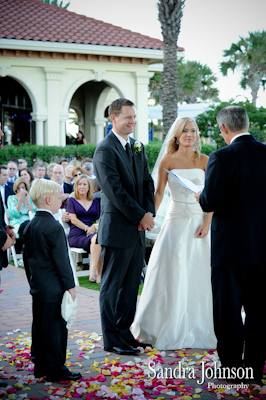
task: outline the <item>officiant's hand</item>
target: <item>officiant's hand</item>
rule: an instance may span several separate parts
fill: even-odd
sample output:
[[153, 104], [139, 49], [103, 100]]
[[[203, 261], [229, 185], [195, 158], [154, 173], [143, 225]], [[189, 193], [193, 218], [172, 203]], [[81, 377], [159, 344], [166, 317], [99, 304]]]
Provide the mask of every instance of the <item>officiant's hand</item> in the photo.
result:
[[201, 190], [200, 192], [196, 193], [195, 196], [196, 199], [199, 204], [199, 197], [202, 192]]
[[143, 230], [144, 231], [148, 230], [149, 231], [153, 229], [154, 225], [154, 220], [153, 216], [148, 213], [147, 212], [139, 223], [138, 228], [139, 231]]

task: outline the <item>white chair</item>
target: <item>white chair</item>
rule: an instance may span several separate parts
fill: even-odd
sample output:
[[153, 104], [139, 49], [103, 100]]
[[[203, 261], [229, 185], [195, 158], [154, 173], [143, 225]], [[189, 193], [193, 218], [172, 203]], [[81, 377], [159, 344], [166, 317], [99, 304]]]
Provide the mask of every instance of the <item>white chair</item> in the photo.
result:
[[[16, 254], [15, 246], [13, 245], [7, 250], [7, 254], [8, 262], [13, 259], [15, 267], [19, 268], [18, 260], [22, 260], [22, 254]], [[7, 208], [6, 207], [4, 217], [6, 225], [9, 225], [10, 223], [11, 218], [9, 209]]]
[[[68, 244], [69, 252], [69, 256], [72, 268], [74, 267], [77, 277], [88, 276], [89, 276], [90, 268], [90, 255], [85, 250], [81, 248], [71, 247]], [[77, 269], [77, 263], [73, 255], [73, 252], [75, 256], [76, 255], [80, 254], [80, 255], [84, 254], [88, 254], [87, 258], [83, 258], [83, 264], [84, 262], [89, 265], [89, 269], [87, 270], [79, 271], [75, 270]], [[70, 230], [69, 224], [63, 221], [61, 215], [58, 220], [63, 227], [67, 238]]]

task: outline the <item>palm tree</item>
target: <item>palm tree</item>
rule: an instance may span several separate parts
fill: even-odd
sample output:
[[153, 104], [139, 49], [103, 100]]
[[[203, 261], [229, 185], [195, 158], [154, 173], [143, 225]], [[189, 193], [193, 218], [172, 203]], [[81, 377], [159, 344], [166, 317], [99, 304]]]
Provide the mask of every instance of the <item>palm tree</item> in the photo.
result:
[[176, 118], [177, 114], [178, 92], [177, 94], [178, 82], [177, 57], [177, 41], [180, 30], [181, 22], [185, 0], [159, 0], [157, 5], [158, 7], [158, 18], [160, 22], [164, 44], [163, 75], [163, 90], [162, 95], [163, 117], [163, 124], [164, 138]]
[[[186, 61], [182, 58], [178, 60], [178, 95], [179, 103], [185, 102], [188, 103], [195, 103], [198, 101], [205, 101], [207, 100], [218, 101], [219, 90], [213, 85], [216, 83], [217, 79], [214, 73], [208, 66], [197, 61]], [[162, 97], [163, 85], [163, 80], [161, 72], [156, 72], [152, 78], [150, 79], [149, 88], [151, 95], [156, 101], [156, 103], [160, 103]]]
[[64, 5], [63, 6], [63, 1], [61, 0], [39, 0], [41, 1], [45, 3], [46, 3], [57, 6], [63, 8], [67, 9], [69, 6], [70, 5], [70, 1]]
[[184, 102], [188, 103], [196, 103], [199, 99], [202, 101], [211, 100], [216, 101], [218, 100], [219, 90], [213, 86], [217, 80], [216, 76], [208, 66], [197, 61], [191, 61], [189, 60], [185, 62], [181, 58], [178, 62], [178, 69], [179, 81], [178, 94], [180, 103]]
[[257, 94], [261, 85], [264, 89], [266, 80], [266, 31], [261, 31], [250, 32], [247, 38], [240, 37], [240, 40], [236, 43], [232, 43], [230, 49], [224, 51], [224, 56], [228, 59], [220, 64], [221, 71], [225, 77], [229, 69], [233, 71], [238, 67], [242, 72], [242, 77], [240, 84], [243, 89], [250, 88], [252, 96], [252, 103], [256, 106]]

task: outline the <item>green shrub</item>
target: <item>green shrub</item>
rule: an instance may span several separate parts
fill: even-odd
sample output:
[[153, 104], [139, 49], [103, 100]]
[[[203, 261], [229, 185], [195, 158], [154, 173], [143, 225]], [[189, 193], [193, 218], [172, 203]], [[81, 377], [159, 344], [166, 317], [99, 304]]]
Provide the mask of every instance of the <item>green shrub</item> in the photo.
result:
[[27, 143], [17, 146], [12, 145], [10, 146], [4, 146], [0, 151], [0, 163], [5, 164], [12, 158], [17, 158], [22, 157], [26, 159], [30, 168], [37, 160], [41, 160], [48, 163], [53, 162], [59, 162], [61, 158], [72, 158], [81, 159], [87, 157], [92, 158], [97, 145], [92, 143], [85, 145], [70, 145], [65, 147], [53, 146], [45, 146], [33, 145]]
[[[80, 160], [86, 157], [92, 158], [97, 145], [93, 143], [89, 143], [86, 145], [69, 145], [65, 147], [53, 146], [46, 146], [30, 145], [29, 142], [18, 146], [11, 145], [3, 147], [0, 151], [0, 164], [5, 164], [12, 158], [24, 157], [27, 161], [30, 168], [38, 159], [48, 163], [53, 162], [59, 162], [61, 158], [75, 158]], [[149, 170], [152, 171], [162, 145], [161, 141], [155, 141], [145, 145], [145, 149], [148, 161]], [[207, 145], [202, 145], [202, 153], [209, 155], [212, 151], [216, 150], [215, 146]]]

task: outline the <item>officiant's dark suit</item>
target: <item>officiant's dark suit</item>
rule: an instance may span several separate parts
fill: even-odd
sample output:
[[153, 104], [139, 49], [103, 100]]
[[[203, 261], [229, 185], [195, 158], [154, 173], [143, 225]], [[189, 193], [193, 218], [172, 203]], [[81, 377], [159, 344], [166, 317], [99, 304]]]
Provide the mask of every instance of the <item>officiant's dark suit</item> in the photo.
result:
[[[130, 152], [129, 156], [117, 136], [111, 131], [102, 142], [98, 145], [94, 155], [93, 162], [95, 173], [102, 189], [101, 206], [101, 214], [98, 233], [98, 242], [102, 247], [102, 256], [103, 266], [100, 296], [100, 301], [102, 328], [105, 349], [116, 348], [123, 349], [117, 352], [123, 355], [127, 349], [125, 342], [134, 347], [135, 340], [129, 329], [134, 319], [138, 289], [145, 250], [145, 231], [138, 231], [138, 225], [147, 212], [155, 214], [154, 199], [154, 183], [148, 171], [147, 160], [143, 145], [138, 142], [140, 151], [136, 150], [136, 141], [130, 137]], [[134, 107], [133, 106], [126, 106], [131, 111]], [[115, 122], [112, 123], [115, 129]]]
[[[207, 212], [214, 212], [211, 227], [211, 258], [215, 332], [218, 340], [217, 350], [223, 367], [242, 367], [242, 354], [244, 350], [244, 363], [246, 367], [252, 367], [256, 378], [261, 378], [266, 357], [265, 344], [266, 319], [265, 304], [266, 268], [266, 146], [247, 133], [249, 122], [244, 109], [240, 107], [227, 107], [218, 113], [217, 118], [223, 137], [229, 145], [216, 151], [210, 155], [206, 173], [205, 187], [200, 196], [200, 203], [203, 210]], [[246, 317], [244, 327], [241, 318], [241, 306], [245, 309]]]
[[69, 372], [65, 365], [67, 341], [67, 332], [66, 323], [61, 316], [61, 305], [63, 294], [67, 290], [75, 287], [73, 275], [69, 260], [66, 239], [63, 228], [54, 218], [52, 214], [47, 211], [37, 211], [34, 217], [27, 226], [24, 232], [24, 246], [25, 250], [24, 265], [30, 285], [30, 291], [33, 301], [32, 345], [34, 349], [34, 353], [32, 359], [35, 364], [34, 372], [36, 377], [47, 375], [54, 379], [58, 378], [63, 379]]

